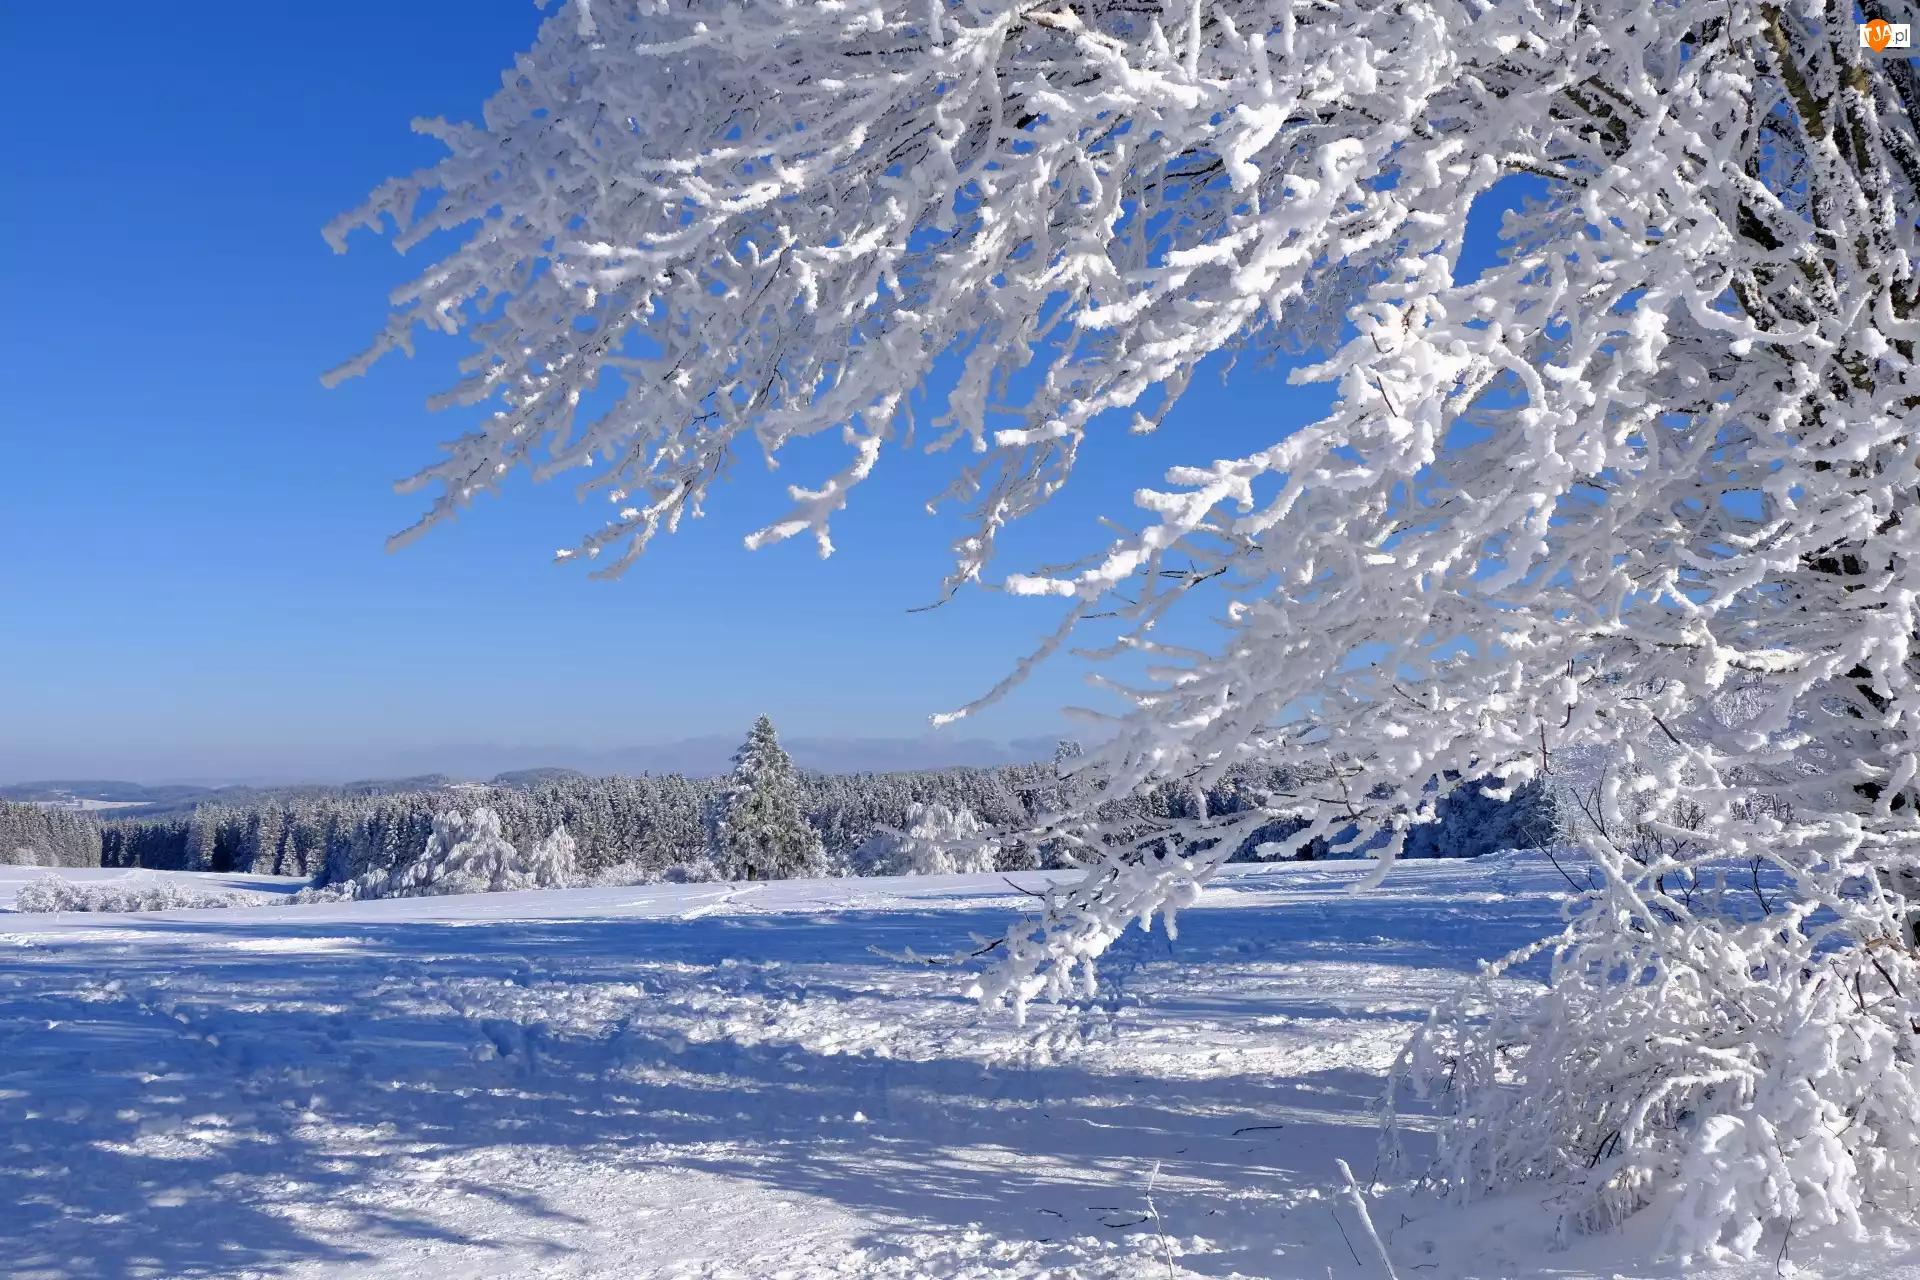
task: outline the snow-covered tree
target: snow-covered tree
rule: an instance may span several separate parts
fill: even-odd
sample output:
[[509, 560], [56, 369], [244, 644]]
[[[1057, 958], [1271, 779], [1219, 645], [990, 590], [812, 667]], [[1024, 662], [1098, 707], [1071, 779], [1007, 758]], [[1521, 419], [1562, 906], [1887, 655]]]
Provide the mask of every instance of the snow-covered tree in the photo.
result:
[[419, 858], [396, 872], [387, 891], [377, 896], [405, 896], [509, 891], [531, 887], [530, 879], [514, 846], [505, 839], [497, 812], [482, 806], [469, 814], [450, 809], [436, 816], [433, 833]]
[[780, 746], [770, 718], [758, 717], [734, 758], [734, 767], [717, 805], [716, 836], [723, 866], [732, 879], [778, 879], [822, 873], [826, 864], [820, 839], [806, 821], [790, 757]]
[[504, 836], [499, 813], [482, 805], [467, 813], [452, 808], [434, 815], [432, 833], [420, 854], [409, 863], [374, 868], [336, 887], [313, 890], [311, 896], [321, 901], [335, 896], [359, 899], [465, 894], [565, 887], [574, 877], [574, 842], [563, 826], [553, 831], [524, 856]]
[[883, 830], [870, 839], [854, 856], [854, 867], [860, 875], [924, 875], [994, 871], [999, 864], [1000, 846], [980, 820], [968, 808], [916, 802], [908, 807], [905, 830]]
[[[970, 512], [948, 587], [983, 581], [1004, 528], [1054, 494], [1107, 422], [1155, 430], [1203, 360], [1258, 361], [1296, 347], [1327, 352], [1292, 376], [1336, 386], [1329, 416], [1234, 457], [1208, 449], [1136, 496], [1140, 522], [1068, 569], [1004, 576], [1004, 589], [1066, 607], [1041, 659], [1096, 614], [1120, 619], [1119, 653], [1156, 660], [1080, 776], [1097, 785], [1042, 826], [1091, 869], [1006, 944], [981, 993], [1015, 1003], [1085, 989], [1093, 959], [1128, 921], [1173, 915], [1247, 832], [1297, 816], [1276, 849], [1383, 844], [1380, 874], [1453, 788], [1521, 786], [1578, 743], [1612, 748], [1599, 817], [1581, 836], [1603, 886], [1577, 904], [1554, 987], [1559, 1052], [1500, 1054], [1497, 1032], [1465, 1026], [1454, 1173], [1469, 1193], [1540, 1174], [1577, 1186], [1605, 1220], [1690, 1187], [1673, 1219], [1678, 1253], [1754, 1252], [1766, 1232], [1909, 1210], [1920, 1190], [1910, 1128], [1920, 991], [1906, 891], [1920, 856], [1920, 549], [1916, 81], [1911, 64], [1863, 49], [1852, 5], [1660, 0], [1060, 0], [880, 0], [864, 6], [772, 0], [576, 1], [551, 17], [476, 125], [424, 124], [452, 153], [438, 166], [384, 186], [329, 234], [391, 219], [402, 248], [464, 226], [468, 239], [401, 292], [389, 327], [348, 374], [427, 329], [470, 334], [478, 348], [444, 402], [495, 408], [414, 482], [442, 486], [421, 527], [443, 519], [523, 465], [545, 476], [588, 465], [614, 516], [573, 551], [620, 568], [707, 498], [740, 449], [833, 433], [850, 457], [749, 541], [817, 537], [890, 446], [968, 447], [944, 496]], [[1102, 799], [1173, 781], [1200, 793], [1248, 762], [1311, 784], [1221, 813], [1204, 803], [1114, 829], [1090, 818]], [[1161, 623], [1185, 602], [1216, 606], [1225, 632], [1211, 652], [1160, 645]], [[1462, 267], [1474, 207], [1518, 199], [1491, 266]], [[1756, 922], [1718, 877], [1757, 860]], [[1683, 845], [1640, 859], [1630, 828]], [[916, 438], [910, 395], [936, 394]]]
[[565, 826], [555, 828], [545, 837], [536, 842], [524, 857], [526, 873], [536, 888], [565, 888], [574, 882], [579, 875], [576, 843]]
[[1548, 847], [1562, 843], [1566, 836], [1565, 819], [1546, 777], [1539, 777], [1512, 791], [1508, 800], [1488, 800], [1479, 787], [1453, 789], [1436, 807], [1436, 822], [1414, 826], [1408, 833], [1402, 856], [1429, 857], [1476, 857], [1500, 850]]

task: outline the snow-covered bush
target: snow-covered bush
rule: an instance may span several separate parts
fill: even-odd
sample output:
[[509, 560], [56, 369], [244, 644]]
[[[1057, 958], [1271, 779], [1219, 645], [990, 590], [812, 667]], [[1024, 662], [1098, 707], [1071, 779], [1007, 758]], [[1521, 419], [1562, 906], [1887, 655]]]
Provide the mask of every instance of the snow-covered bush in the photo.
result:
[[920, 875], [991, 871], [999, 865], [1000, 846], [987, 829], [968, 809], [916, 803], [909, 808], [906, 830], [882, 830], [855, 853], [852, 868], [856, 875]]
[[1437, 806], [1437, 821], [1416, 826], [1409, 833], [1401, 856], [1454, 858], [1477, 857], [1504, 850], [1548, 847], [1566, 839], [1566, 820], [1559, 807], [1555, 790], [1541, 777], [1515, 789], [1510, 799], [1490, 799], [1478, 784], [1453, 790]]
[[639, 863], [617, 863], [603, 866], [574, 882], [581, 887], [611, 888], [630, 887], [661, 883], [674, 884], [709, 883], [724, 881], [726, 877], [711, 861], [702, 860], [674, 865], [663, 869]]
[[[1737, 862], [1654, 819], [1656, 843], [1587, 832], [1584, 844], [1601, 885], [1573, 900], [1565, 933], [1489, 967], [1467, 992], [1441, 1009], [1403, 1055], [1396, 1075], [1442, 1108], [1438, 1172], [1462, 1200], [1546, 1181], [1564, 1231], [1611, 1226], [1650, 1206], [1663, 1214], [1666, 1247], [1681, 1257], [1720, 1262], [1753, 1257], [1763, 1241], [1788, 1232], [1830, 1242], [1862, 1239], [1869, 1214], [1907, 1215], [1920, 1195], [1920, 961], [1901, 935], [1911, 909], [1848, 858], [1796, 867], [1791, 881], [1769, 860]], [[1552, 953], [1550, 987], [1533, 1001], [1499, 993], [1498, 980], [1544, 948]]]
[[302, 901], [319, 901], [448, 895], [566, 887], [576, 876], [574, 842], [564, 829], [558, 827], [523, 856], [502, 834], [499, 814], [483, 805], [467, 813], [450, 809], [437, 814], [425, 848], [415, 860], [400, 866], [376, 868], [338, 885], [304, 890], [296, 897]]
[[73, 881], [52, 874], [31, 880], [17, 891], [14, 910], [31, 913], [62, 912], [135, 912], [186, 909], [224, 908], [263, 905], [279, 900], [270, 895], [239, 893], [210, 893], [162, 880], [126, 882], [88, 883]]

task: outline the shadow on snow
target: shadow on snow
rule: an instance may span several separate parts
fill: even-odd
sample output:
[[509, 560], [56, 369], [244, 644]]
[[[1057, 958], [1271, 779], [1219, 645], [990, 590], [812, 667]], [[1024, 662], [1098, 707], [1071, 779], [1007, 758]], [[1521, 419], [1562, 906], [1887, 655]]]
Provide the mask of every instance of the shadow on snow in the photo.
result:
[[[887, 1001], [904, 981], [918, 1002], [952, 1001], [958, 1018], [975, 1017], [956, 991], [928, 994], [925, 974], [869, 951], [956, 949], [1008, 920], [998, 909], [376, 925], [347, 921], [119, 919], [120, 941], [70, 934], [25, 948], [0, 988], [0, 1204], [0, 1252], [20, 1274], [102, 1277], [213, 1275], [315, 1262], [349, 1266], [368, 1257], [327, 1239], [381, 1237], [479, 1244], [403, 1207], [372, 1204], [354, 1190], [409, 1163], [505, 1148], [566, 1148], [593, 1159], [696, 1169], [822, 1198], [873, 1220], [876, 1232], [984, 1228], [1025, 1240], [1136, 1229], [1145, 1171], [1161, 1160], [1168, 1231], [1231, 1241], [1217, 1184], [1254, 1195], [1327, 1184], [1333, 1155], [1368, 1149], [1377, 1076], [1356, 1071], [1166, 1078], [1094, 1071], [1041, 1057], [848, 1054], [713, 1031], [690, 1040], [682, 1025], [703, 999], [754, 996], [763, 1008]], [[1124, 1004], [1134, 974], [1161, 966], [1282, 965], [1327, 959], [1458, 971], [1545, 931], [1539, 914], [1504, 920], [1434, 902], [1369, 902], [1370, 939], [1339, 938], [1352, 916], [1333, 904], [1185, 913], [1178, 941], [1130, 930], [1103, 966], [1108, 988], [1090, 1012]], [[1360, 1012], [1303, 996], [1184, 994], [1177, 980], [1151, 996], [1156, 1015], [1409, 1021], [1413, 1011]], [[574, 991], [638, 982], [583, 1027], [539, 1015]], [[502, 1018], [465, 1000], [477, 987], [529, 989], [522, 1014]], [[1101, 1019], [1073, 1014], [1016, 1039], [1097, 1034]], [[304, 1228], [288, 1206], [338, 1206], [357, 1221]], [[536, 1196], [518, 1196], [520, 1213], [554, 1215]]]

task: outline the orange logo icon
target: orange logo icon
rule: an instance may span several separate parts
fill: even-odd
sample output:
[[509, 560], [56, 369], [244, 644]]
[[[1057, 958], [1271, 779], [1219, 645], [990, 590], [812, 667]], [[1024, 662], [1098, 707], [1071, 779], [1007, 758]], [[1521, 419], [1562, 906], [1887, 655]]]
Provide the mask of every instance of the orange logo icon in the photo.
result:
[[1884, 19], [1875, 19], [1857, 26], [1860, 45], [1878, 55], [1889, 50], [1910, 50], [1912, 45], [1912, 25], [1907, 23], [1892, 23]]

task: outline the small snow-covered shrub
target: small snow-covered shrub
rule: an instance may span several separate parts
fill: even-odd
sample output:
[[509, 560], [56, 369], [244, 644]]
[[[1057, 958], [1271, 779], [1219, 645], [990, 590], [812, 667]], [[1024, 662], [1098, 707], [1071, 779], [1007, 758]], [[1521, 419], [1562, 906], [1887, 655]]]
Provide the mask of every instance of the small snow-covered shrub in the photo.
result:
[[714, 883], [724, 882], [725, 878], [714, 864], [708, 860], [670, 866], [659, 877], [660, 882], [675, 884]]
[[1564, 839], [1566, 824], [1557, 795], [1543, 779], [1538, 778], [1514, 790], [1510, 800], [1491, 799], [1482, 785], [1470, 785], [1454, 790], [1437, 804], [1437, 821], [1413, 826], [1408, 831], [1402, 857], [1471, 858], [1506, 850], [1543, 847]]
[[338, 885], [301, 891], [295, 899], [302, 902], [450, 895], [564, 887], [577, 877], [575, 843], [563, 827], [554, 830], [523, 855], [503, 836], [499, 814], [484, 805], [467, 814], [453, 809], [435, 815], [432, 832], [421, 854], [413, 862], [390, 868], [376, 868]]
[[26, 847], [21, 847], [13, 850], [6, 859], [6, 865], [21, 867], [32, 867], [40, 865], [39, 857], [34, 849]]
[[662, 874], [638, 863], [622, 862], [602, 866], [580, 878], [577, 883], [582, 887], [615, 888], [639, 886], [664, 878]]
[[914, 803], [907, 811], [908, 827], [903, 831], [884, 829], [853, 854], [853, 869], [859, 875], [917, 875], [991, 871], [997, 868], [1000, 852], [998, 842], [988, 836], [987, 829], [971, 811], [963, 807]]
[[[1906, 1216], [1920, 1197], [1920, 964], [1911, 944], [1911, 909], [1894, 876], [1866, 864], [1847, 845], [1793, 864], [1728, 859], [1691, 827], [1652, 819], [1583, 839], [1597, 886], [1571, 899], [1565, 931], [1488, 967], [1466, 992], [1436, 1012], [1402, 1057], [1395, 1075], [1441, 1104], [1437, 1174], [1464, 1200], [1546, 1182], [1562, 1233], [1608, 1229], [1643, 1211], [1659, 1214], [1665, 1251], [1685, 1261], [1750, 1259], [1784, 1233], [1842, 1242], [1863, 1239], [1872, 1215]], [[1496, 980], [1544, 952], [1551, 955], [1549, 986], [1530, 999], [1501, 993]], [[1797, 833], [1774, 821], [1785, 848]]]
[[658, 883], [683, 884], [723, 882], [726, 878], [712, 861], [693, 861], [660, 869], [638, 862], [623, 862], [604, 866], [581, 877], [575, 883], [581, 887], [614, 888], [634, 887]]
[[14, 910], [26, 913], [77, 912], [135, 912], [164, 910], [223, 908], [262, 905], [274, 900], [262, 895], [239, 893], [208, 893], [165, 881], [145, 881], [133, 883], [78, 883], [51, 874], [31, 881], [18, 890]]

